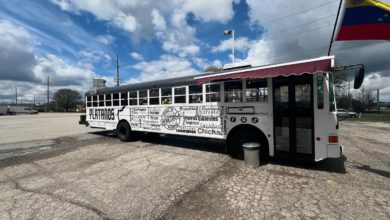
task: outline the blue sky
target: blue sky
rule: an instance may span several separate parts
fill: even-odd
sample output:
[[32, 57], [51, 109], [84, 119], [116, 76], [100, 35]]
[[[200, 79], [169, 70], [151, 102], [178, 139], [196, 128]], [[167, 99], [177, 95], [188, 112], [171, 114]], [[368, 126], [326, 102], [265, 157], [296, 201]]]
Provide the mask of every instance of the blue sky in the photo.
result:
[[[225, 28], [234, 28], [236, 35], [236, 58], [257, 65], [276, 63], [316, 57], [326, 55], [339, 0], [318, 0], [314, 1], [300, 0], [295, 1], [271, 0], [200, 0], [196, 1], [178, 0], [172, 1], [134, 0], [130, 1], [120, 0], [105, 1], [99, 0], [0, 0], [0, 50], [0, 95], [0, 101], [11, 101], [14, 96], [15, 85], [20, 91], [21, 97], [27, 102], [32, 100], [33, 94], [44, 103], [45, 97], [45, 79], [50, 76], [53, 91], [60, 88], [69, 87], [84, 92], [89, 89], [93, 78], [104, 78], [112, 86], [115, 72], [115, 56], [119, 54], [122, 83], [132, 83], [201, 73], [208, 66], [220, 66], [231, 61], [231, 39], [223, 34]], [[390, 43], [373, 41], [364, 42], [335, 42], [332, 53], [343, 64], [366, 63], [369, 74], [364, 86], [370, 89], [381, 88], [384, 98], [390, 100], [389, 73]], [[390, 0], [383, 1], [390, 4]]]

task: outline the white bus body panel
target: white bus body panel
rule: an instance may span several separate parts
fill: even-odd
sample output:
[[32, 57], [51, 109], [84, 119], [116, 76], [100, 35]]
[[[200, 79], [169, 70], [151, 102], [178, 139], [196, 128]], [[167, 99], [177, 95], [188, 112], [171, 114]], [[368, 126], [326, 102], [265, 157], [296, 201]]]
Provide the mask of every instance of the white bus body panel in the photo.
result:
[[[336, 127], [337, 123], [337, 117], [335, 112], [330, 112], [329, 109], [330, 104], [329, 101], [329, 80], [324, 80], [325, 83], [324, 88], [324, 109], [317, 109], [318, 104], [317, 95], [314, 95], [314, 128], [315, 158], [316, 162], [326, 158], [337, 158], [341, 156], [341, 146], [338, 144], [329, 144], [328, 139], [329, 135], [337, 135], [337, 131]], [[318, 76], [328, 77], [328, 75], [324, 76], [322, 72], [321, 74], [315, 74], [313, 78], [313, 91], [317, 91], [317, 85], [316, 81]], [[313, 94], [317, 94], [316, 92]]]
[[202, 104], [163, 105], [149, 106], [126, 106], [125, 108], [119, 107], [87, 107], [87, 121], [91, 127], [100, 127], [110, 130], [116, 128], [117, 123], [121, 120], [126, 120], [130, 124], [132, 131], [154, 132], [168, 134], [192, 136], [210, 138], [225, 139], [231, 129], [238, 125], [247, 124], [252, 125], [260, 129], [268, 138], [270, 145], [273, 143], [273, 130], [272, 109], [269, 103], [227, 103], [227, 105], [214, 103]]

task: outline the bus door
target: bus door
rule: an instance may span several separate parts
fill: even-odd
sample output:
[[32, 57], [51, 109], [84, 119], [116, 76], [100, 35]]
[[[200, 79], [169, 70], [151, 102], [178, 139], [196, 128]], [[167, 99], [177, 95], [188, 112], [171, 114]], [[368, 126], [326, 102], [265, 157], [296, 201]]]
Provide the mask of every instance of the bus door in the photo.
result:
[[275, 156], [290, 156], [307, 158], [309, 159], [314, 158], [314, 121], [313, 98], [313, 75], [306, 74], [301, 76], [278, 77], [273, 79], [273, 86], [274, 126]]

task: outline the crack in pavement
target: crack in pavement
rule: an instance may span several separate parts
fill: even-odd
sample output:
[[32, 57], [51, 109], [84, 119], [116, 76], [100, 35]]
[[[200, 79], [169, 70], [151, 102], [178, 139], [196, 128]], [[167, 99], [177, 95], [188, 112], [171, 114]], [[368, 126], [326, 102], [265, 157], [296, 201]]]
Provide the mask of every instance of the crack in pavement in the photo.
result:
[[88, 210], [94, 213], [100, 217], [105, 220], [110, 220], [110, 219], [107, 214], [95, 207], [91, 206], [87, 204], [83, 204], [80, 202], [73, 201], [62, 197], [58, 195], [56, 195], [52, 193], [44, 192], [36, 190], [29, 189], [24, 187], [20, 185], [18, 181], [13, 181], [13, 182], [15, 185], [15, 189], [25, 192], [36, 194], [45, 195], [60, 201], [63, 202], [64, 202], [83, 208]]
[[155, 219], [167, 219], [170, 213], [171, 208], [172, 209], [182, 202], [183, 202], [186, 197], [199, 190], [203, 187], [207, 185], [207, 183], [211, 182], [223, 174], [220, 172], [226, 169], [225, 167], [231, 159], [227, 159], [224, 163], [222, 163], [220, 167], [214, 171], [202, 181], [200, 181], [194, 186], [189, 190], [182, 194], [179, 198], [174, 200], [167, 208], [158, 215]]

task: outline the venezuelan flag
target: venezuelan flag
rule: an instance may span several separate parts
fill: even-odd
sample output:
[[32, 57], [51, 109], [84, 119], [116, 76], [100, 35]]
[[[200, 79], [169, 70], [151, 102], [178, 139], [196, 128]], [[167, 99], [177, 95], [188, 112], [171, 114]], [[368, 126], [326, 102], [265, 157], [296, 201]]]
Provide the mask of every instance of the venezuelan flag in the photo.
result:
[[345, 10], [341, 25], [340, 26], [338, 34], [336, 38], [337, 41], [358, 40], [390, 40], [390, 5], [374, 0], [345, 0]]

